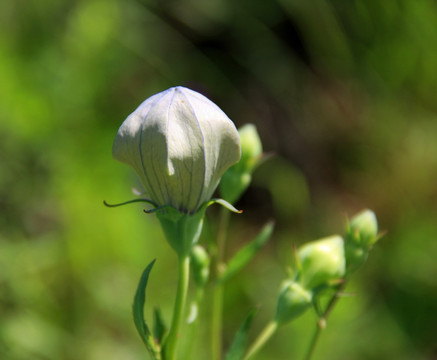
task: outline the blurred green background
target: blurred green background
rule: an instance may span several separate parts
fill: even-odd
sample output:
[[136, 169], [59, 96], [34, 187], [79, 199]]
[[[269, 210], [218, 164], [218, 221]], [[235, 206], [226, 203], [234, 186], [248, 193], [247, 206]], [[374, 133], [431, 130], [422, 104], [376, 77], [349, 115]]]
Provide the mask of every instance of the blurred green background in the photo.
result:
[[[252, 338], [272, 316], [279, 285], [290, 263], [292, 245], [343, 231], [345, 217], [367, 206], [376, 212], [382, 229], [389, 230], [347, 289], [355, 295], [339, 301], [313, 359], [437, 359], [437, 6], [434, 0], [309, 0], [242, 1], [198, 0], [109, 0], [35, 1], [16, 0], [0, 2], [0, 358], [5, 360], [54, 359], [118, 360], [147, 358], [131, 319], [131, 301], [141, 272], [153, 258], [157, 258], [148, 289], [148, 317], [158, 303], [169, 320], [175, 288], [175, 256], [165, 241], [154, 217], [143, 213], [139, 204], [108, 210], [101, 201], [120, 202], [132, 198], [131, 188], [140, 186], [132, 169], [111, 159], [112, 141], [120, 124], [144, 99], [173, 85], [183, 85], [202, 92], [219, 105], [238, 126], [251, 122], [257, 125], [266, 151], [275, 155], [255, 172], [252, 186], [238, 204], [245, 213], [233, 216], [228, 247], [229, 256], [249, 239], [270, 218], [276, 219], [276, 232], [266, 249], [226, 289], [225, 347], [251, 305], [262, 305], [253, 327]], [[317, 318], [310, 312], [293, 324], [282, 329], [257, 358], [266, 360], [301, 359]], [[208, 359], [208, 325], [200, 330], [197, 359]], [[212, 224], [217, 214], [213, 208], [209, 213]], [[205, 229], [214, 234], [214, 226]]]

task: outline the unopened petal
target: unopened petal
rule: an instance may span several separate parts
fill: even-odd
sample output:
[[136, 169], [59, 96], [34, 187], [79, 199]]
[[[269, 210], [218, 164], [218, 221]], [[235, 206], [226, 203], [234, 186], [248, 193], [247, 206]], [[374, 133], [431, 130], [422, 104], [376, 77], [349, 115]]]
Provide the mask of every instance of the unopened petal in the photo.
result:
[[142, 103], [125, 121], [120, 128], [114, 143], [113, 152], [115, 158], [132, 166], [140, 177], [151, 199], [159, 205], [169, 205], [185, 212], [194, 212], [205, 202], [209, 200], [225, 170], [239, 160], [241, 155], [239, 135], [233, 123], [218, 106], [202, 95], [184, 87], [175, 87], [153, 96]]

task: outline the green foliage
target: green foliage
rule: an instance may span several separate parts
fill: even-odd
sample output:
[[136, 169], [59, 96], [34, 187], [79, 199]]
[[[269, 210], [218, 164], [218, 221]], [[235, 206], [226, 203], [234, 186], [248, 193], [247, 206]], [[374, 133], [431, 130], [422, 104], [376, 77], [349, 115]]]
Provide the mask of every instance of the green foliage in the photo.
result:
[[246, 349], [249, 330], [252, 323], [253, 319], [257, 312], [257, 308], [253, 310], [251, 310], [244, 320], [235, 336], [233, 341], [226, 355], [225, 360], [242, 360]]
[[168, 330], [163, 318], [160, 310], [158, 306], [157, 308], [154, 309], [154, 325], [153, 332], [154, 338], [158, 345], [159, 344], [163, 344], [166, 336], [168, 332]]
[[[0, 1], [0, 359], [96, 360], [143, 359], [143, 348], [131, 323], [130, 306], [138, 275], [147, 257], [158, 257], [155, 270], [160, 279], [149, 278], [150, 310], [158, 303], [164, 315], [172, 310], [171, 290], [175, 285], [175, 258], [154, 218], [143, 213], [139, 204], [113, 209], [104, 208], [101, 201], [118, 202], [131, 198], [130, 188], [140, 186], [130, 169], [112, 160], [111, 149], [116, 131], [128, 114], [147, 96], [175, 85], [185, 85], [205, 93], [225, 111], [237, 125], [256, 124], [265, 151], [274, 153], [276, 158], [260, 166], [253, 175], [253, 185], [237, 204], [245, 214], [232, 224], [228, 252], [234, 255], [267, 218], [276, 218], [276, 238], [253, 259], [253, 263], [227, 282], [225, 308], [230, 318], [224, 325], [225, 343], [230, 343], [243, 310], [254, 304], [264, 304], [252, 326], [257, 330], [274, 310], [276, 291], [291, 253], [291, 246], [339, 230], [339, 214], [369, 207], [377, 212], [381, 230], [390, 230], [349, 285], [355, 296], [341, 300], [330, 318], [329, 329], [320, 342], [314, 359], [334, 358], [363, 359], [430, 359], [436, 351], [437, 298], [435, 256], [437, 249], [435, 186], [437, 177], [436, 107], [437, 19], [434, 0], [300, 1], [192, 1], [170, 2], [122, 0]], [[285, 330], [265, 348], [259, 359], [300, 358], [315, 320], [309, 312], [291, 328], [293, 340]], [[199, 331], [198, 344], [203, 344], [208, 331]], [[208, 358], [209, 353], [200, 345], [199, 358]]]
[[[155, 339], [146, 323], [144, 315], [145, 293], [150, 272], [156, 260], [153, 260], [146, 268], [143, 273], [140, 280], [134, 299], [133, 310], [133, 314], [134, 322], [140, 336], [147, 348], [153, 360], [161, 360], [159, 345], [155, 341]], [[162, 326], [158, 325], [158, 334], [162, 336]]]
[[230, 259], [224, 272], [218, 279], [219, 282], [224, 282], [236, 275], [240, 271], [253, 259], [256, 254], [267, 242], [270, 238], [272, 234], [274, 227], [274, 222], [268, 222], [261, 230], [257, 236], [248, 244], [242, 248]]

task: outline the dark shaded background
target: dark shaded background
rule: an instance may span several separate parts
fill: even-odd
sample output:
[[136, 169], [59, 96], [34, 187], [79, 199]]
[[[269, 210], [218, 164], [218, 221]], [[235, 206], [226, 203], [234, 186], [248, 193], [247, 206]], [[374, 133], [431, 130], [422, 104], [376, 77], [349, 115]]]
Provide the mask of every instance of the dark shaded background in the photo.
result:
[[[120, 124], [144, 99], [173, 85], [185, 85], [203, 93], [219, 105], [239, 126], [251, 122], [257, 125], [266, 151], [276, 155], [256, 171], [252, 186], [238, 205], [245, 213], [232, 218], [229, 255], [247, 241], [270, 217], [277, 220], [275, 236], [253, 264], [226, 287], [226, 345], [251, 305], [262, 304], [252, 336], [271, 318], [278, 288], [290, 263], [292, 245], [343, 231], [345, 216], [368, 206], [377, 212], [381, 228], [389, 231], [347, 289], [355, 294], [339, 302], [317, 349], [315, 359], [437, 359], [437, 191], [437, 4], [431, 0], [355, 0], [203, 1], [199, 0], [167, 1], [112, 0], [34, 1], [15, 0], [0, 3], [0, 358], [8, 360], [49, 359], [144, 359], [144, 349], [131, 321], [131, 302], [141, 270], [154, 258], [158, 258], [148, 289], [148, 317], [154, 305], [159, 304], [169, 318], [175, 288], [175, 256], [166, 243], [155, 219], [142, 213], [141, 205], [108, 210], [101, 200], [116, 202], [132, 198], [130, 188], [139, 184], [132, 170], [111, 158], [112, 141]], [[301, 359], [316, 319], [310, 313], [281, 331], [260, 355], [258, 359]], [[208, 359], [208, 328], [200, 328], [198, 359]]]

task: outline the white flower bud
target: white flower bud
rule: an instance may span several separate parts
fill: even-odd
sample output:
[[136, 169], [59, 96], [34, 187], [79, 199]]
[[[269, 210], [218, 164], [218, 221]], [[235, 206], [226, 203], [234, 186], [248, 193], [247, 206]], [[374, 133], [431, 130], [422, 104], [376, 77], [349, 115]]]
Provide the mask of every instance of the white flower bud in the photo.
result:
[[123, 123], [116, 136], [113, 147], [113, 156], [118, 160], [132, 166], [139, 176], [150, 199], [158, 206], [171, 206], [184, 213], [195, 213], [201, 205], [210, 199], [224, 172], [240, 159], [241, 151], [239, 135], [233, 123], [220, 108], [204, 96], [185, 87], [174, 87], [146, 99]]

